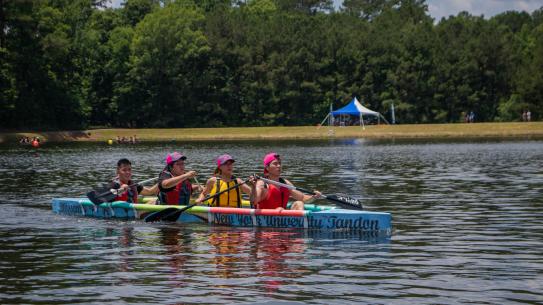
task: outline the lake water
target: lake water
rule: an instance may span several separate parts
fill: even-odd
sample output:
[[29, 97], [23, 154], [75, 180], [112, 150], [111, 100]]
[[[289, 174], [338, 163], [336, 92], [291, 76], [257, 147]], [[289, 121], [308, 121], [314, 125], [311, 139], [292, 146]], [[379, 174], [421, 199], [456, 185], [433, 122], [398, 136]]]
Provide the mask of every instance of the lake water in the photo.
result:
[[[86, 144], [47, 144], [38, 150], [17, 146], [0, 146], [0, 201], [3, 213], [0, 222], [0, 304], [189, 304], [193, 303], [336, 304], [362, 303], [379, 304], [543, 304], [543, 141], [452, 140], [337, 140], [323, 141], [176, 143], [126, 145]], [[281, 154], [286, 177], [298, 186], [318, 189], [326, 193], [340, 192], [363, 198], [367, 210], [389, 212], [393, 214], [393, 232], [389, 238], [372, 238], [359, 233], [325, 233], [246, 229], [187, 224], [164, 224], [80, 218], [53, 214], [50, 207], [51, 198], [79, 196], [113, 176], [116, 161], [123, 156], [132, 160], [135, 177], [140, 180], [155, 176], [163, 167], [165, 154], [174, 149], [188, 155], [187, 167], [199, 171], [202, 182], [213, 171], [215, 157], [227, 152], [236, 158], [235, 170], [239, 177], [262, 171], [261, 158], [271, 150]]]

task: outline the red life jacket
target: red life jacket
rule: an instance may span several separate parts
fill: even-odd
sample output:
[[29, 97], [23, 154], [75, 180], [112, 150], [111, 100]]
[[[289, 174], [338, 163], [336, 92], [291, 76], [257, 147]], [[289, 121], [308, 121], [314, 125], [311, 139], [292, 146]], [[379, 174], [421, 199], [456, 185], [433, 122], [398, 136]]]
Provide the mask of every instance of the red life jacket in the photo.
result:
[[159, 199], [162, 204], [173, 205], [186, 205], [190, 204], [190, 199], [192, 192], [192, 185], [188, 179], [186, 179], [179, 183], [171, 190], [167, 192], [160, 191], [159, 195]]
[[[268, 190], [266, 198], [258, 203], [258, 209], [275, 209], [279, 207], [286, 208], [290, 194], [290, 190], [286, 188], [282, 187], [278, 187], [271, 184], [267, 184], [266, 187]], [[285, 179], [279, 178], [279, 182], [286, 183]]]
[[[131, 203], [137, 203], [138, 197], [137, 185], [132, 185], [134, 186], [129, 187], [128, 191], [125, 192], [116, 196], [114, 200], [115, 201], [125, 201]], [[117, 178], [116, 177], [113, 181], [114, 185], [118, 186], [119, 187], [123, 184], [131, 185], [132, 181], [127, 182], [129, 183], [121, 183], [121, 181]]]

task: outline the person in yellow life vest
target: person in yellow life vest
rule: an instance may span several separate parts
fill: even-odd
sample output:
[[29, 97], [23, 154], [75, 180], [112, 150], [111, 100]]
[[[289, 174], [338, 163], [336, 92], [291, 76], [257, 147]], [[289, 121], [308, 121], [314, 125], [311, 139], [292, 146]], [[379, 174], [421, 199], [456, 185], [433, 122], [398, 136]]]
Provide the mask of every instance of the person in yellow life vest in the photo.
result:
[[[212, 195], [243, 182], [241, 179], [237, 178], [233, 175], [234, 164], [235, 160], [228, 154], [225, 154], [218, 157], [217, 162], [217, 167], [214, 173], [214, 177], [209, 178], [202, 192], [196, 202], [201, 204], [206, 195]], [[241, 207], [242, 203], [241, 192], [245, 193], [250, 195], [251, 188], [245, 184], [243, 184], [210, 200], [207, 202], [210, 206], [227, 207]]]

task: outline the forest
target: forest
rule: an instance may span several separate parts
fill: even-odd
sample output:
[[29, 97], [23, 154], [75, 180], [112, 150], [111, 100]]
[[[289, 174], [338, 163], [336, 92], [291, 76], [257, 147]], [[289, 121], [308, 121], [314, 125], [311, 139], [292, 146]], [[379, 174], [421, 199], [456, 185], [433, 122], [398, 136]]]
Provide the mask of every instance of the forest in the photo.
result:
[[522, 112], [530, 109], [533, 121], [543, 118], [543, 7], [531, 13], [510, 11], [489, 18], [464, 12], [438, 20], [432, 19], [425, 0], [345, 0], [339, 8], [330, 0], [125, 0], [119, 8], [104, 0], [0, 0], [0, 129], [63, 130], [96, 127], [125, 127], [134, 128], [316, 125], [328, 112], [331, 106], [336, 109], [346, 104], [355, 96], [367, 107], [390, 117], [390, 107], [394, 104], [396, 120], [401, 124], [463, 122], [465, 113], [473, 111], [478, 122], [520, 121]]

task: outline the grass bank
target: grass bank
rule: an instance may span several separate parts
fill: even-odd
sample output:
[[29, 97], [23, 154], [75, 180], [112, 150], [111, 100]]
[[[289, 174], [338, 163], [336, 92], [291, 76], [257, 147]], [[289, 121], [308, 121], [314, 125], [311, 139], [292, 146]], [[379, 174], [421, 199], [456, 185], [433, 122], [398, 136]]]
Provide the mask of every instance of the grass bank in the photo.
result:
[[137, 135], [139, 141], [165, 141], [212, 140], [246, 140], [269, 139], [317, 139], [340, 138], [465, 138], [492, 137], [502, 138], [543, 137], [543, 122], [535, 122], [525, 123], [517, 122], [515, 123], [485, 123], [463, 124], [423, 124], [401, 125], [375, 125], [363, 127], [339, 127], [329, 128], [325, 126], [320, 128], [313, 126], [275, 127], [244, 127], [222, 128], [193, 128], [171, 129], [99, 129], [80, 131], [46, 132], [8, 132], [0, 133], [0, 142], [15, 142], [23, 136], [38, 136], [46, 141], [59, 142], [74, 142], [81, 141], [98, 142], [110, 139], [116, 140], [117, 136], [126, 137]]

